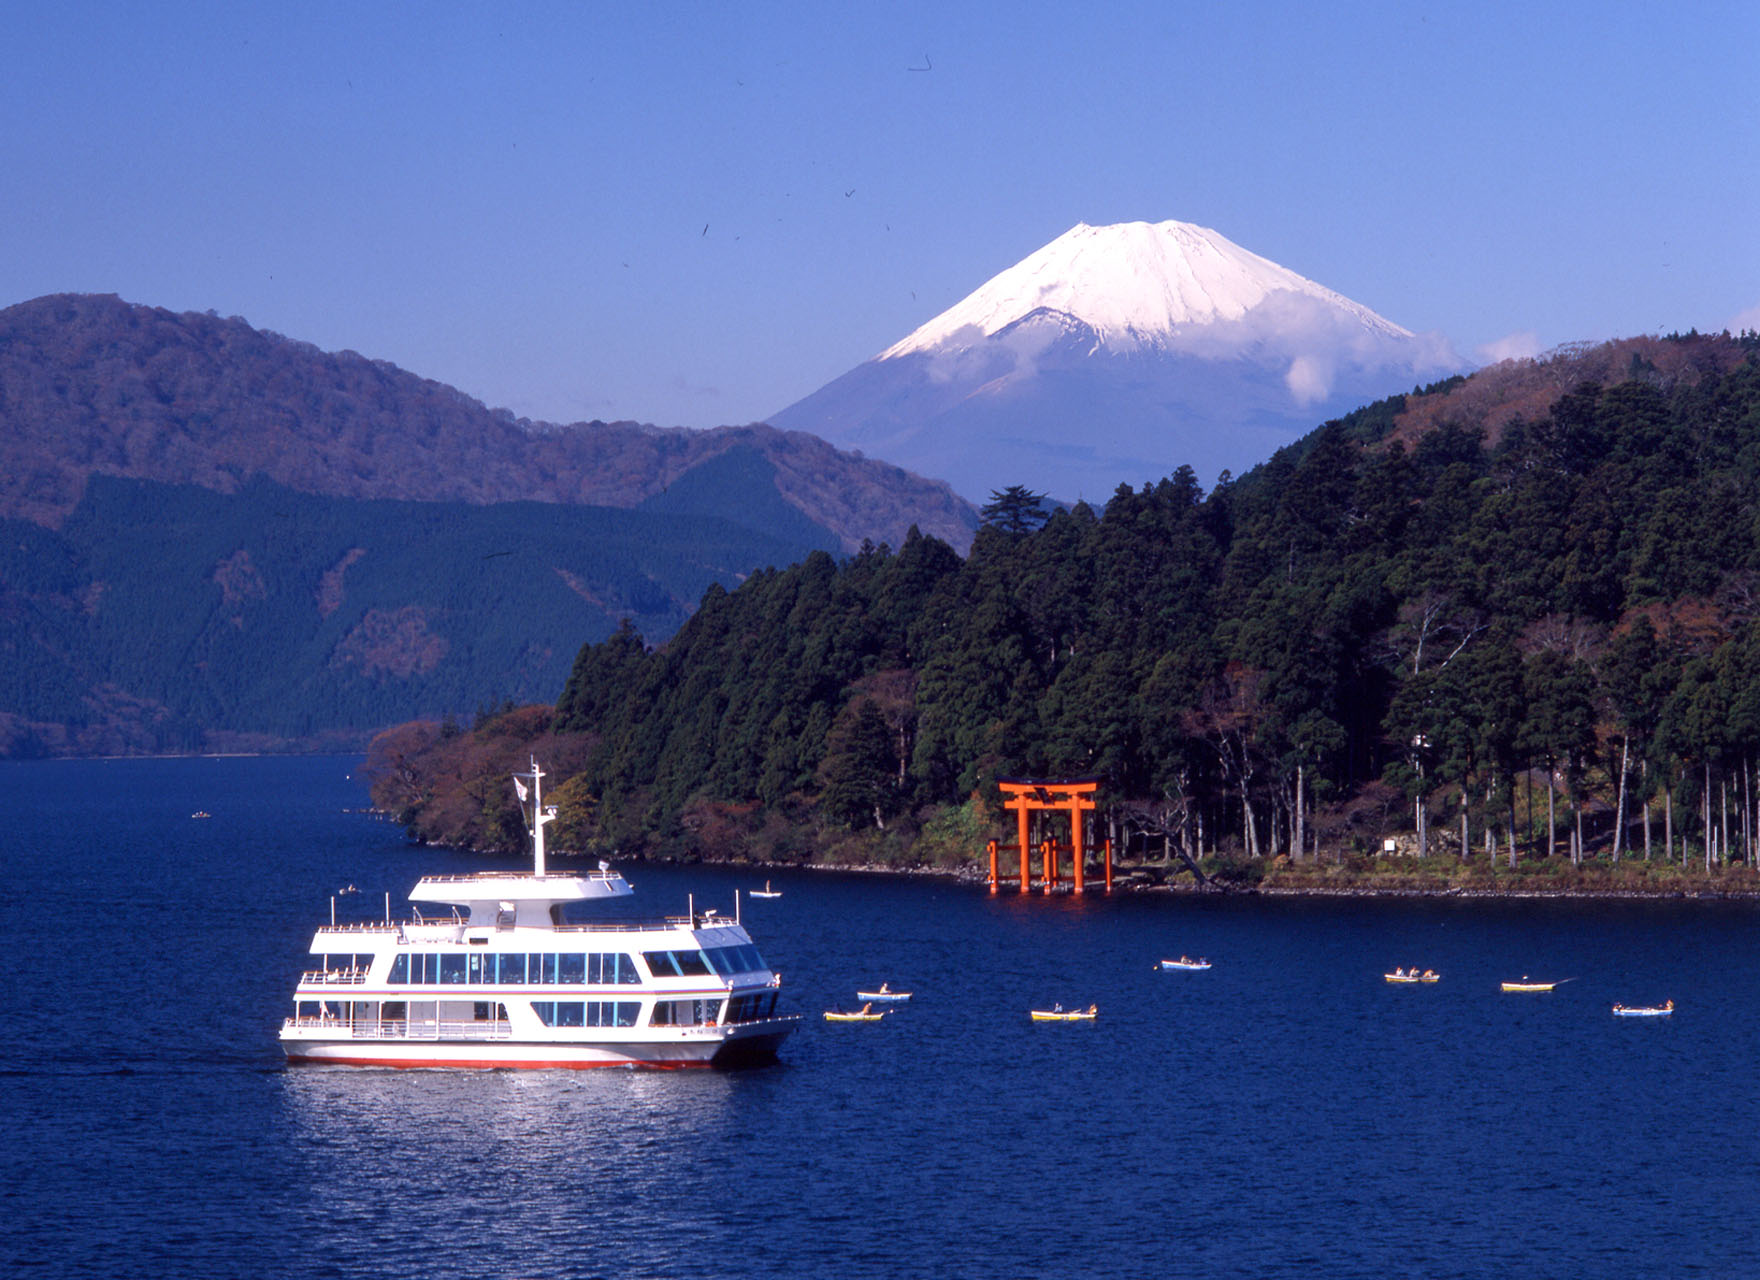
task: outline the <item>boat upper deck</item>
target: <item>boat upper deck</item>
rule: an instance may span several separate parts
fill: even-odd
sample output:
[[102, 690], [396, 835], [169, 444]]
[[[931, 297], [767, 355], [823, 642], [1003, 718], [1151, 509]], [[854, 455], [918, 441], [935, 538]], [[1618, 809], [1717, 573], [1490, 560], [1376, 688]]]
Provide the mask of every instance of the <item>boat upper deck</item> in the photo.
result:
[[590, 935], [594, 934], [626, 936], [637, 934], [688, 933], [703, 946], [718, 945], [722, 935], [732, 933], [737, 941], [751, 941], [740, 922], [710, 912], [696, 916], [669, 916], [663, 918], [554, 923], [547, 919], [534, 928], [512, 923], [484, 925], [458, 915], [402, 921], [343, 922], [317, 928], [311, 949], [314, 954], [351, 951], [370, 938], [405, 945], [429, 945], [463, 940], [468, 935], [501, 938], [514, 947], [525, 947], [536, 934]]

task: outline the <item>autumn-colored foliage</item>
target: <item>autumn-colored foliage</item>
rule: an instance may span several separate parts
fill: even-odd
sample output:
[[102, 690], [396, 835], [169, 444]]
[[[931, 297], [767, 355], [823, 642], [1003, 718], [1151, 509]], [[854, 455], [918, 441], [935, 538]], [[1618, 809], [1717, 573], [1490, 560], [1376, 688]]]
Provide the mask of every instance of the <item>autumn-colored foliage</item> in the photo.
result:
[[[1505, 872], [1531, 861], [1696, 860], [1707, 869], [1760, 856], [1760, 339], [1686, 336], [1553, 356], [1539, 385], [1502, 366], [1481, 376], [1513, 397], [1511, 414], [1472, 377], [1372, 406], [1320, 429], [1247, 475], [1204, 494], [1189, 471], [1040, 519], [1033, 493], [999, 494], [966, 559], [920, 535], [837, 562], [825, 554], [708, 595], [670, 644], [648, 650], [630, 630], [582, 651], [557, 706], [556, 727], [597, 736], [582, 766], [604, 836], [625, 848], [678, 856], [796, 856], [804, 837], [816, 860], [907, 858], [952, 830], [979, 835], [994, 818], [996, 776], [1102, 778], [1101, 830], [1138, 854], [1180, 850], [1227, 881], [1264, 883], [1301, 878], [1280, 868], [1383, 857], [1452, 858]], [[1430, 426], [1411, 434], [1412, 405], [1429, 405]]]

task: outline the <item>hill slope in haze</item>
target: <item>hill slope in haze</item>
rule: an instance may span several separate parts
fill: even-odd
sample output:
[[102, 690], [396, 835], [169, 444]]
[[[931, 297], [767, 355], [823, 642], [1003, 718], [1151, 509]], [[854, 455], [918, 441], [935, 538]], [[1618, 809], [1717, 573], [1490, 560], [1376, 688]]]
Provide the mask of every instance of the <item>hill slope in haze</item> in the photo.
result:
[[768, 483], [787, 503], [851, 551], [867, 539], [898, 543], [912, 525], [963, 546], [977, 522], [973, 510], [942, 485], [838, 450], [813, 436], [756, 425], [700, 431], [597, 422], [561, 426], [527, 422], [488, 408], [450, 387], [351, 352], [329, 353], [233, 319], [133, 305], [109, 295], [54, 295], [0, 309], [0, 515], [55, 526], [75, 508], [90, 475], [108, 475], [233, 491], [258, 474], [300, 491], [345, 497], [468, 502], [533, 501], [615, 507], [636, 507], [736, 446], [755, 451], [772, 466]]
[[335, 498], [301, 493], [258, 477], [229, 494], [194, 486], [96, 476], [58, 531], [20, 520], [0, 520], [0, 756], [360, 746], [370, 732], [414, 714], [438, 717], [555, 695], [583, 638], [604, 640], [624, 622], [656, 638], [673, 634], [710, 586], [735, 587], [754, 566], [790, 564], [813, 551], [815, 542], [767, 537], [722, 517], [531, 502], [481, 505]]

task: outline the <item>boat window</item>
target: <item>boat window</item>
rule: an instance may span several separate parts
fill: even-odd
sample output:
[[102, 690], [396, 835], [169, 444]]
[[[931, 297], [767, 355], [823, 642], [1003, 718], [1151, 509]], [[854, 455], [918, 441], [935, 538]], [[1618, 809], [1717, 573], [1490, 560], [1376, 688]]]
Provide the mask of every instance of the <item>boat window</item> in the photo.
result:
[[438, 982], [442, 984], [457, 984], [461, 985], [465, 982], [466, 968], [466, 953], [448, 952], [438, 954], [439, 970]]
[[533, 1011], [544, 1025], [554, 1027], [630, 1027], [638, 1025], [641, 1003], [636, 1001], [533, 1001]]
[[741, 973], [749, 972], [760, 966], [756, 956], [755, 949], [745, 945], [729, 947], [729, 961], [736, 972]]
[[620, 983], [639, 983], [642, 979], [636, 968], [633, 957], [616, 953], [591, 953], [586, 956], [587, 974], [586, 981], [592, 985], [610, 985]]
[[655, 978], [664, 977], [681, 976], [681, 972], [674, 959], [674, 953], [667, 951], [650, 951], [642, 954]]
[[749, 1022], [763, 1020], [773, 1015], [776, 1002], [776, 993], [760, 993], [735, 998], [729, 1002], [728, 1021], [733, 1022]]
[[693, 1026], [713, 1023], [719, 1000], [693, 1000], [657, 1001], [650, 1021], [651, 1025]]
[[553, 953], [528, 955], [528, 983], [537, 984], [555, 984], [557, 980], [557, 956]]
[[394, 957], [389, 971], [388, 980], [389, 984], [404, 985], [409, 982], [409, 957], [407, 953], [400, 953]]
[[486, 966], [485, 961], [492, 965], [493, 958], [482, 953], [467, 953], [467, 981], [472, 985], [479, 985], [492, 979], [492, 970]]
[[514, 954], [500, 954], [496, 956], [496, 974], [494, 981], [500, 984], [523, 984], [526, 980], [527, 957], [523, 952]]
[[586, 1005], [586, 1025], [594, 1027], [628, 1027], [637, 1025], [641, 1003], [634, 1001], [588, 1001]]
[[672, 953], [681, 974], [685, 976], [707, 976], [711, 971], [708, 962], [700, 950], [680, 950]]
[[585, 964], [585, 956], [580, 953], [563, 953], [558, 956], [559, 983], [573, 985], [583, 985], [586, 979]]

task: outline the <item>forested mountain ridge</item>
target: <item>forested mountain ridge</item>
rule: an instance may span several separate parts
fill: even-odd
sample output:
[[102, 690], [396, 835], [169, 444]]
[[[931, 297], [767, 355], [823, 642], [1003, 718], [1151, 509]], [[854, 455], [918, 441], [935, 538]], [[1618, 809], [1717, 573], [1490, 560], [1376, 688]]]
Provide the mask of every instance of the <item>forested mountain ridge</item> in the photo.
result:
[[230, 318], [129, 304], [111, 295], [51, 295], [0, 310], [0, 515], [55, 527], [74, 510], [90, 475], [197, 485], [227, 493], [260, 475], [294, 490], [340, 497], [484, 503], [531, 501], [611, 507], [636, 507], [735, 447], [756, 451], [773, 466], [773, 486], [790, 504], [852, 551], [866, 539], [899, 541], [912, 523], [963, 547], [976, 523], [974, 511], [943, 484], [837, 450], [813, 436], [755, 425], [696, 431], [597, 421], [563, 426], [519, 420], [505, 410], [492, 410], [452, 388], [352, 352], [329, 353]]
[[[93, 475], [79, 504], [57, 530], [18, 520], [0, 520], [0, 756], [359, 748], [372, 732], [414, 715], [470, 715], [473, 709], [551, 696], [567, 675], [581, 636], [607, 637], [626, 619], [657, 635], [671, 635], [711, 584], [736, 584], [754, 565], [787, 564], [835, 542], [774, 496], [776, 537], [714, 515], [529, 502], [482, 504], [354, 499], [301, 493], [258, 476], [234, 492]], [[761, 473], [765, 462], [753, 453], [743, 464]]]
[[[1751, 861], [1760, 829], [1760, 340], [1689, 335], [1561, 353], [1378, 403], [1320, 429], [1247, 475], [1204, 494], [1188, 469], [1137, 490], [1122, 485], [1105, 507], [1043, 513], [1024, 495], [994, 506], [967, 559], [925, 536], [837, 563], [824, 555], [710, 595], [668, 646], [650, 652], [630, 630], [583, 650], [552, 714], [529, 713], [571, 756], [562, 836], [581, 847], [834, 859], [972, 856], [993, 826], [996, 776], [1100, 776], [1111, 821], [1152, 828], [1193, 853], [1270, 857], [1442, 846], [1504, 862], [1651, 853]], [[499, 767], [521, 735], [492, 722], [479, 737], [408, 726], [376, 746], [379, 799], [435, 839], [494, 843], [481, 818], [436, 822], [442, 782]], [[1486, 385], [1507, 387], [1529, 407], [1507, 414]]]

